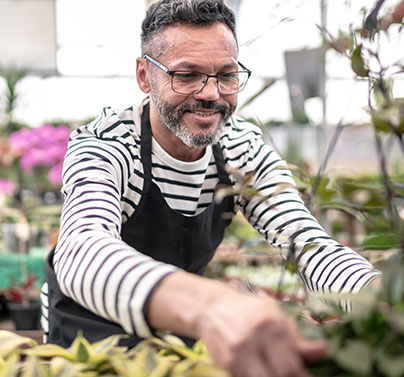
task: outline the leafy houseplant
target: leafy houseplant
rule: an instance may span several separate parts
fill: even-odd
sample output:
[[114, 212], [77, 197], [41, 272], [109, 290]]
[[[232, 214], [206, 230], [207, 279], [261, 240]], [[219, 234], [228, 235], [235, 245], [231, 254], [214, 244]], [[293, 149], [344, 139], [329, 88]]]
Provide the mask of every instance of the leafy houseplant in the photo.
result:
[[184, 377], [229, 377], [227, 373], [212, 363], [202, 342], [197, 342], [192, 349], [185, 346], [180, 339], [172, 336], [162, 336], [162, 339], [152, 338], [139, 343], [136, 347], [128, 351], [125, 347], [117, 346], [121, 336], [113, 336], [91, 344], [79, 334], [71, 346], [67, 349], [51, 344], [37, 346], [32, 339], [19, 336], [6, 331], [0, 331], [0, 377], [13, 377], [24, 371], [24, 376], [50, 377], [70, 377], [100, 376], [111, 377], [115, 376], [126, 377]]

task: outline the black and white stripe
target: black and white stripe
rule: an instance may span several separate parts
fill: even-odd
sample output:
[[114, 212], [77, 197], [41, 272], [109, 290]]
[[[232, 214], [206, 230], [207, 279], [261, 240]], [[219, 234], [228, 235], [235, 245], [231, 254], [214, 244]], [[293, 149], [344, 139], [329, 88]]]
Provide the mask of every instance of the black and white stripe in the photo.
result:
[[[117, 114], [107, 107], [98, 118], [90, 124], [75, 131], [72, 135], [65, 161], [63, 191], [65, 198], [59, 239], [54, 259], [56, 273], [62, 292], [96, 314], [118, 323], [129, 333], [136, 332], [139, 336], [146, 337], [151, 335], [143, 314], [143, 306], [154, 286], [165, 276], [178, 268], [154, 260], [125, 244], [120, 238], [121, 225], [134, 213], [141, 197], [143, 185], [143, 170], [140, 158], [140, 112], [131, 108]], [[237, 196], [235, 212], [240, 210], [254, 227], [272, 244], [279, 248], [286, 256], [291, 239], [295, 243], [297, 259], [299, 263], [299, 274], [311, 291], [330, 292], [357, 291], [378, 274], [370, 264], [351, 249], [340, 245], [326, 234], [322, 228], [305, 207], [295, 187], [291, 174], [275, 151], [263, 143], [259, 129], [244, 121], [232, 119], [220, 141], [226, 164], [244, 174], [255, 170], [252, 185], [268, 198], [264, 203], [258, 197], [249, 201]], [[168, 154], [153, 139], [152, 150], [152, 176], [170, 207], [185, 215], [192, 216], [201, 212], [211, 203], [218, 178], [211, 148], [207, 148], [205, 155], [196, 162], [185, 162], [176, 160]], [[313, 245], [303, 252], [307, 244]]]

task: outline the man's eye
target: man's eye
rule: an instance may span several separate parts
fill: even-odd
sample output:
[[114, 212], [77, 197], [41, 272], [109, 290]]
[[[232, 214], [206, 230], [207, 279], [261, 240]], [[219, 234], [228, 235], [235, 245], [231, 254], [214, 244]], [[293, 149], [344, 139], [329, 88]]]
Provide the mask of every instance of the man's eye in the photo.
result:
[[175, 79], [184, 82], [190, 82], [194, 81], [199, 80], [201, 76], [199, 73], [191, 72], [176, 72], [175, 75]]
[[233, 82], [238, 81], [238, 72], [229, 72], [231, 73], [221, 74], [220, 76], [220, 80], [224, 82]]

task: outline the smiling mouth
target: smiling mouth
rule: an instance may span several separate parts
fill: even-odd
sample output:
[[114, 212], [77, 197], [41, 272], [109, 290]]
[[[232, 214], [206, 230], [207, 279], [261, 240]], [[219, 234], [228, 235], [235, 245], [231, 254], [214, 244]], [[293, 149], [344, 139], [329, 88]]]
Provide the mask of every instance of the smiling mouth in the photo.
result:
[[218, 113], [217, 111], [212, 111], [206, 112], [208, 111], [204, 111], [190, 110], [192, 111], [188, 111], [195, 114], [199, 116], [206, 117], [214, 115]]

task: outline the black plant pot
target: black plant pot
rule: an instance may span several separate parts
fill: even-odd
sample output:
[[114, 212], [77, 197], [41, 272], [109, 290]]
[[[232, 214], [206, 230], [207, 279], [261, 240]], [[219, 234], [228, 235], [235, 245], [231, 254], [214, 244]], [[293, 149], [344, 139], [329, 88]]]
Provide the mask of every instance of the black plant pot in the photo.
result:
[[39, 328], [40, 306], [40, 302], [31, 302], [28, 306], [24, 306], [20, 303], [8, 302], [7, 307], [15, 326], [15, 330], [36, 330]]

